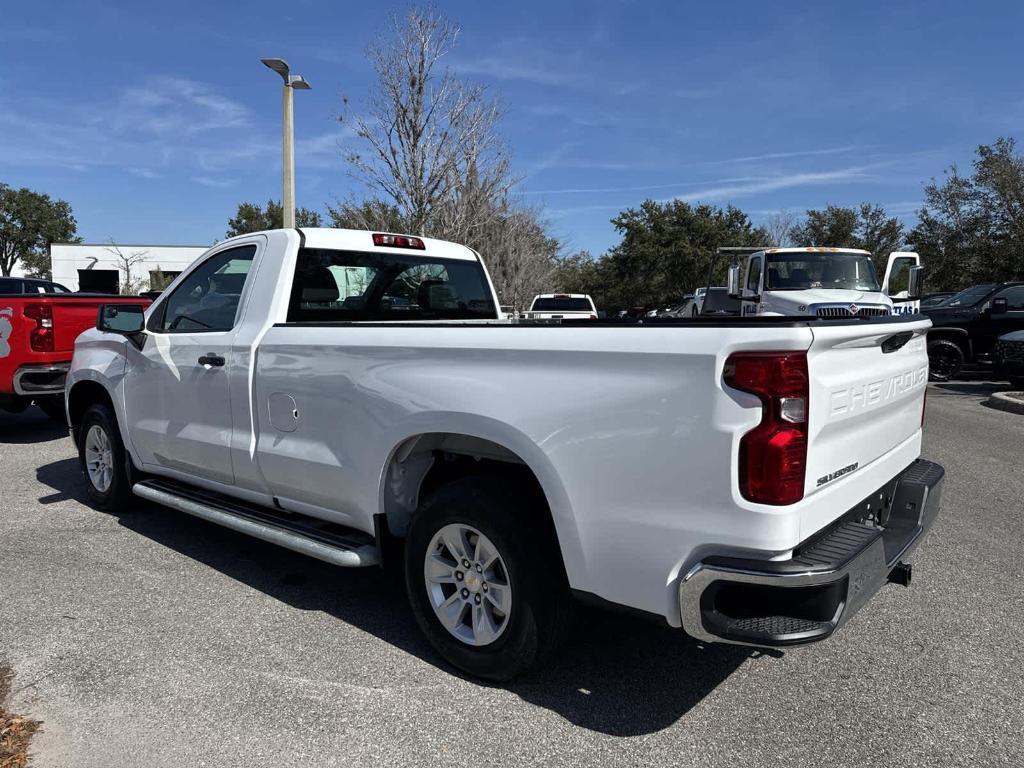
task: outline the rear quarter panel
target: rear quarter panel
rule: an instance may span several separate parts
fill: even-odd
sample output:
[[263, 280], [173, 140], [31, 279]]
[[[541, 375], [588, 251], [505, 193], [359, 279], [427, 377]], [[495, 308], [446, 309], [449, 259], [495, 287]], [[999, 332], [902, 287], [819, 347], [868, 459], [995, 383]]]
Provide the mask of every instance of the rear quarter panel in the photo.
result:
[[[572, 586], [618, 602], [672, 617], [674, 601], [669, 585], [694, 548], [709, 541], [749, 547], [791, 547], [800, 527], [795, 514], [774, 507], [751, 511], [733, 492], [736, 435], [759, 421], [759, 409], [747, 409], [720, 385], [723, 360], [737, 348], [804, 349], [812, 340], [807, 328], [637, 327], [488, 326], [468, 327], [365, 326], [321, 327], [281, 325], [270, 329], [260, 343], [256, 365], [257, 456], [261, 470], [274, 494], [337, 510], [349, 523], [368, 530], [380, 505], [383, 471], [396, 446], [412, 435], [449, 431], [492, 440], [518, 454], [535, 472], [548, 498]], [[268, 399], [277, 392], [293, 397], [300, 415], [295, 431], [282, 432], [269, 423]]]

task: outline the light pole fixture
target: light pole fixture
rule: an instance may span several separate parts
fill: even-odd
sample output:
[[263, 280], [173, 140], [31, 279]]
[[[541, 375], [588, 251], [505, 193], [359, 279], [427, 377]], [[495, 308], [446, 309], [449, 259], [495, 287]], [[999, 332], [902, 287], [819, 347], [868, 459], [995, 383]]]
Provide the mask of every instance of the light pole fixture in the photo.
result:
[[282, 152], [282, 182], [283, 186], [282, 197], [283, 228], [293, 228], [295, 224], [294, 142], [293, 113], [293, 89], [309, 90], [311, 85], [300, 75], [291, 74], [287, 62], [278, 58], [263, 58], [262, 63], [279, 74], [283, 81]]

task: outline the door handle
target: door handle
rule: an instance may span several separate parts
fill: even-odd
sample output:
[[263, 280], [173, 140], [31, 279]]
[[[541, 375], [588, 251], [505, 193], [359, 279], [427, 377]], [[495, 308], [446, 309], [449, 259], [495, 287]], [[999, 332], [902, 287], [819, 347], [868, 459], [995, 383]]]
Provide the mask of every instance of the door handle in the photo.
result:
[[208, 353], [198, 358], [198, 363], [203, 366], [220, 367], [225, 366], [225, 357], [212, 353]]

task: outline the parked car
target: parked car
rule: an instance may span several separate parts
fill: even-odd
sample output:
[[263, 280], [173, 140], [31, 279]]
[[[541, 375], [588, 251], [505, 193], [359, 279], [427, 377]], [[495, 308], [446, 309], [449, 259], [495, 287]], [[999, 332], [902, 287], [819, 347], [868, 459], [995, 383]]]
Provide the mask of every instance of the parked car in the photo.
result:
[[54, 283], [16, 279], [23, 283], [45, 283], [46, 291], [39, 293], [23, 286], [11, 286], [5, 277], [0, 283], [0, 288], [16, 288], [17, 292], [0, 295], [0, 409], [10, 412], [21, 412], [34, 403], [55, 420], [65, 422], [63, 394], [66, 374], [72, 357], [74, 340], [82, 331], [95, 326], [98, 307], [102, 304], [130, 303], [138, 304], [141, 299], [134, 297], [93, 296], [71, 293]]
[[35, 278], [0, 277], [0, 295], [37, 294], [66, 294], [71, 292], [65, 286], [51, 281]]
[[704, 299], [707, 291], [707, 287], [698, 287], [693, 293], [691, 311], [692, 316], [696, 316], [700, 314]]
[[956, 292], [948, 291], [943, 292], [935, 292], [924, 295], [921, 300], [921, 309], [941, 305], [949, 298], [957, 294]]
[[[446, 661], [476, 676], [506, 681], [551, 655], [567, 630], [572, 597], [645, 611], [703, 641], [784, 647], [828, 638], [888, 581], [909, 582], [910, 567], [903, 562], [937, 515], [944, 470], [920, 457], [927, 363], [923, 337], [930, 323], [922, 317], [835, 320], [758, 317], [758, 322], [542, 325], [505, 321], [483, 262], [473, 250], [440, 240], [382, 233], [306, 228], [264, 232], [224, 240], [198, 259], [151, 307], [103, 306], [95, 328], [79, 337], [68, 381], [67, 407], [90, 498], [100, 509], [123, 510], [138, 496], [336, 564], [357, 567], [403, 560], [407, 596], [421, 630]], [[381, 300], [388, 296], [416, 296], [416, 309], [394, 312]]]
[[998, 378], [1008, 380], [1015, 388], [1024, 389], [1024, 331], [1017, 331], [1001, 336], [997, 341], [994, 353], [994, 375]]
[[561, 293], [557, 294], [543, 294], [535, 296], [528, 311], [521, 316], [525, 319], [597, 319], [597, 311], [591, 297], [585, 294], [572, 294]]
[[955, 378], [967, 365], [991, 369], [996, 340], [1005, 333], [1024, 329], [1024, 280], [999, 283], [985, 283], [970, 287], [948, 298], [942, 304], [921, 310], [932, 320], [933, 326], [928, 335], [928, 352], [932, 380], [945, 381]]

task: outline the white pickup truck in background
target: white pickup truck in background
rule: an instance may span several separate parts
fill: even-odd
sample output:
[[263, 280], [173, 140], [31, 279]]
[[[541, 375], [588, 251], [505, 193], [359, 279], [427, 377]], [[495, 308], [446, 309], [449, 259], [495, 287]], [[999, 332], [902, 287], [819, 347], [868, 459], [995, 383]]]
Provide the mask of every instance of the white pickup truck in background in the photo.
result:
[[598, 313], [591, 297], [585, 294], [561, 294], [543, 294], [535, 296], [531, 304], [530, 309], [522, 314], [523, 319], [563, 319], [567, 320], [582, 319], [598, 319]]
[[67, 382], [67, 409], [91, 499], [100, 509], [127, 509], [135, 495], [342, 566], [400, 565], [417, 623], [443, 658], [474, 676], [508, 680], [549, 656], [566, 632], [572, 596], [650, 612], [702, 641], [780, 647], [829, 637], [887, 581], [910, 582], [906, 558], [937, 515], [944, 470], [920, 457], [927, 367], [925, 318], [699, 318], [657, 322], [517, 323], [503, 319], [481, 256], [459, 245], [417, 237], [343, 230], [293, 229], [250, 234], [220, 242], [177, 278], [149, 309], [120, 305], [101, 308], [96, 328], [79, 336]]

